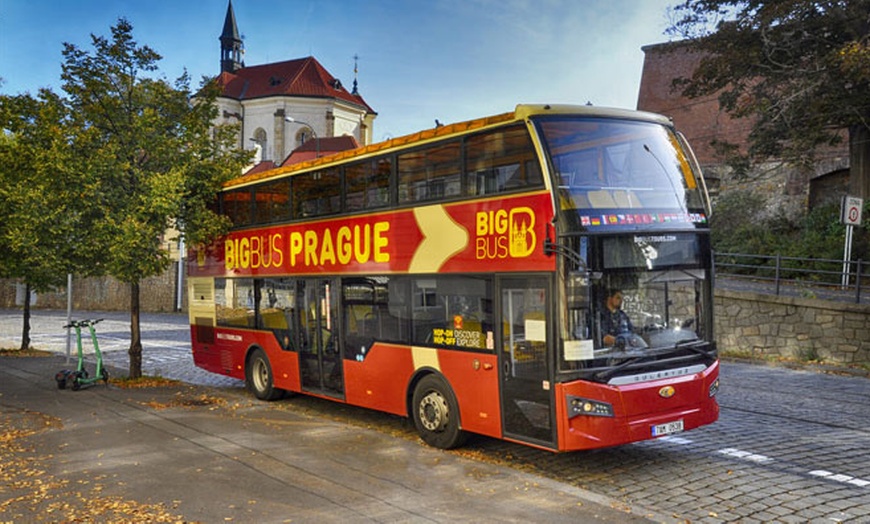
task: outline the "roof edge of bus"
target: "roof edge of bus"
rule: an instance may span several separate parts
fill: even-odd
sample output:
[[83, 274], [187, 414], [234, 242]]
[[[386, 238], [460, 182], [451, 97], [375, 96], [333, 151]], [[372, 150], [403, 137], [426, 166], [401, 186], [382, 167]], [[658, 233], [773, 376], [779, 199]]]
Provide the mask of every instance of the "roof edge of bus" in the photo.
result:
[[584, 105], [554, 104], [518, 104], [514, 111], [480, 118], [443, 125], [380, 142], [306, 161], [240, 176], [224, 183], [223, 188], [242, 186], [273, 177], [304, 171], [314, 167], [338, 161], [351, 159], [389, 150], [404, 145], [418, 142], [422, 143], [429, 140], [481, 129], [514, 120], [521, 121], [531, 116], [547, 114], [582, 114], [610, 118], [638, 118], [668, 125], [672, 122], [662, 115], [634, 110]]
[[281, 175], [307, 170], [313, 167], [347, 159], [361, 157], [378, 152], [383, 152], [404, 145], [452, 135], [483, 128], [510, 121], [515, 119], [514, 111], [486, 117], [443, 125], [394, 138], [384, 141], [310, 160], [242, 176], [228, 181], [223, 184], [224, 188], [246, 185], [261, 180]]
[[579, 114], [609, 118], [628, 118], [645, 120], [666, 125], [672, 125], [672, 120], [661, 114], [638, 110], [603, 106], [559, 104], [520, 104], [516, 106], [515, 113], [517, 119], [544, 114]]

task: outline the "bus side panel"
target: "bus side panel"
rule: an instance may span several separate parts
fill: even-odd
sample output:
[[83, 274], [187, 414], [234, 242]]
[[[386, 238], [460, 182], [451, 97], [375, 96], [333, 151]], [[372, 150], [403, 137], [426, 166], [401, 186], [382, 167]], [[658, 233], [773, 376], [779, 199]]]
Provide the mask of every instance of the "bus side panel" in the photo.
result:
[[217, 348], [214, 342], [214, 328], [205, 328], [211, 331], [210, 342], [204, 342], [200, 339], [205, 329], [200, 326], [193, 325], [191, 328], [191, 334], [193, 361], [195, 365], [210, 372], [225, 375], [231, 372], [231, 364], [228, 369], [222, 364], [226, 359], [222, 358], [225, 351]]
[[258, 346], [265, 351], [272, 368], [275, 387], [293, 391], [300, 391], [298, 357], [296, 353], [282, 350], [271, 332], [224, 328], [215, 328], [212, 343], [203, 343], [197, 336], [202, 330], [193, 325], [191, 332], [194, 364], [208, 371], [243, 380], [245, 379], [245, 360], [249, 347]]
[[343, 363], [345, 376], [345, 391], [347, 403], [403, 416], [408, 416], [405, 399], [407, 387], [414, 372], [414, 365], [411, 349], [407, 346], [375, 343], [367, 352], [363, 361], [345, 359]]
[[[611, 386], [581, 381], [557, 385], [557, 414], [559, 422], [559, 449], [565, 451], [613, 446], [655, 438], [651, 430], [655, 426], [681, 421], [684, 432], [713, 422], [718, 419], [719, 408], [715, 398], [709, 395], [710, 388], [718, 377], [719, 367], [717, 362], [704, 371], [690, 376], [652, 381], [626, 386]], [[580, 415], [569, 418], [570, 407], [566, 401], [569, 396], [605, 402], [613, 407], [615, 417]], [[668, 388], [673, 388], [672, 396], [667, 397]]]
[[501, 417], [497, 358], [495, 354], [440, 350], [439, 359], [441, 370], [455, 393], [460, 410], [460, 417], [463, 430], [501, 439]]
[[301, 378], [298, 352], [283, 350], [274, 338], [269, 334], [272, 339], [268, 344], [264, 342], [262, 346], [266, 351], [269, 360], [272, 367], [275, 387], [288, 391], [295, 392], [301, 392]]

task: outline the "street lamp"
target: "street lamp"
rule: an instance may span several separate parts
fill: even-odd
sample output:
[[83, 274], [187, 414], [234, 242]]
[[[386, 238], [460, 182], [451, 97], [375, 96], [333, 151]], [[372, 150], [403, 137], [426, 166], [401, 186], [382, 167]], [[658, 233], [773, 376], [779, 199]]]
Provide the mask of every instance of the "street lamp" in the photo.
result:
[[314, 129], [312, 125], [304, 121], [301, 121], [289, 116], [284, 119], [286, 123], [294, 123], [308, 127], [310, 130], [315, 142], [316, 154], [315, 158], [319, 158], [320, 154], [320, 146], [318, 138]]

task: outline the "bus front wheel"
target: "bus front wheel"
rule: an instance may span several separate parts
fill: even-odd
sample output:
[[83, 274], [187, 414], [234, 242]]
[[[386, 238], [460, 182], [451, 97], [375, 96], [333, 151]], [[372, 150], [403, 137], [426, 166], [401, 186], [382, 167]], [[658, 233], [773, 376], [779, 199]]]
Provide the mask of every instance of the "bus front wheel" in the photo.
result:
[[449, 385], [437, 375], [428, 375], [421, 379], [414, 390], [412, 411], [415, 426], [420, 436], [427, 444], [440, 449], [450, 449], [460, 446], [465, 442], [466, 434], [460, 429], [458, 404]]
[[246, 386], [259, 400], [276, 400], [282, 396], [283, 391], [274, 387], [274, 382], [272, 369], [267, 356], [263, 350], [258, 348], [254, 350], [247, 361], [246, 370]]

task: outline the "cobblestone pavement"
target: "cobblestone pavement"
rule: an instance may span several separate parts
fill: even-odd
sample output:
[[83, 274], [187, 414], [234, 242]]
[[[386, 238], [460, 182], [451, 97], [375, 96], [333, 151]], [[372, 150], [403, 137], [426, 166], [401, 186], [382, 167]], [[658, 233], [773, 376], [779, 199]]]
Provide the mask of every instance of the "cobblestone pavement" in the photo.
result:
[[[481, 437], [471, 439], [464, 451], [515, 465], [635, 507], [644, 507], [664, 521], [697, 523], [832, 522], [870, 523], [870, 379], [724, 361], [720, 394], [721, 416], [717, 423], [691, 432], [616, 448], [566, 454], [556, 454]], [[142, 315], [144, 372], [203, 385], [241, 388], [242, 382], [202, 371], [192, 365], [186, 316], [177, 314]], [[107, 320], [98, 325], [99, 340], [108, 362], [125, 370], [130, 322], [124, 314], [108, 313], [100, 315]], [[63, 313], [36, 311], [33, 321], [33, 347], [61, 352], [66, 350]], [[0, 347], [20, 346], [21, 312], [0, 310]], [[390, 416], [359, 410], [351, 414], [400, 435], [408, 435], [408, 427]], [[325, 410], [342, 410], [333, 404], [322, 401]]]
[[[242, 381], [210, 373], [194, 366], [191, 353], [189, 324], [187, 315], [182, 313], [154, 314], [141, 314], [140, 322], [143, 348], [143, 374], [179, 380], [192, 384], [222, 387], [243, 386]], [[73, 314], [73, 319], [103, 319], [96, 327], [99, 347], [106, 365], [125, 370], [129, 368], [130, 324], [129, 312], [86, 312]], [[75, 334], [72, 330], [68, 345], [67, 330], [63, 328], [67, 321], [66, 312], [34, 310], [31, 319], [31, 347], [69, 355], [72, 362], [76, 362], [76, 351]], [[9, 310], [0, 310], [0, 347], [19, 347], [21, 342], [22, 316], [21, 311]], [[83, 332], [83, 350], [86, 361], [93, 362], [92, 344], [87, 332]]]
[[[838, 376], [757, 365], [724, 362], [719, 400], [721, 408], [720, 420], [715, 424], [676, 436], [610, 449], [552, 456], [535, 450], [510, 449], [513, 463], [529, 465], [544, 474], [626, 503], [654, 508], [657, 513], [694, 523], [763, 523], [772, 522], [797, 523], [870, 522], [870, 380], [862, 377]], [[479, 443], [482, 450], [506, 453], [503, 444], [490, 441]]]

